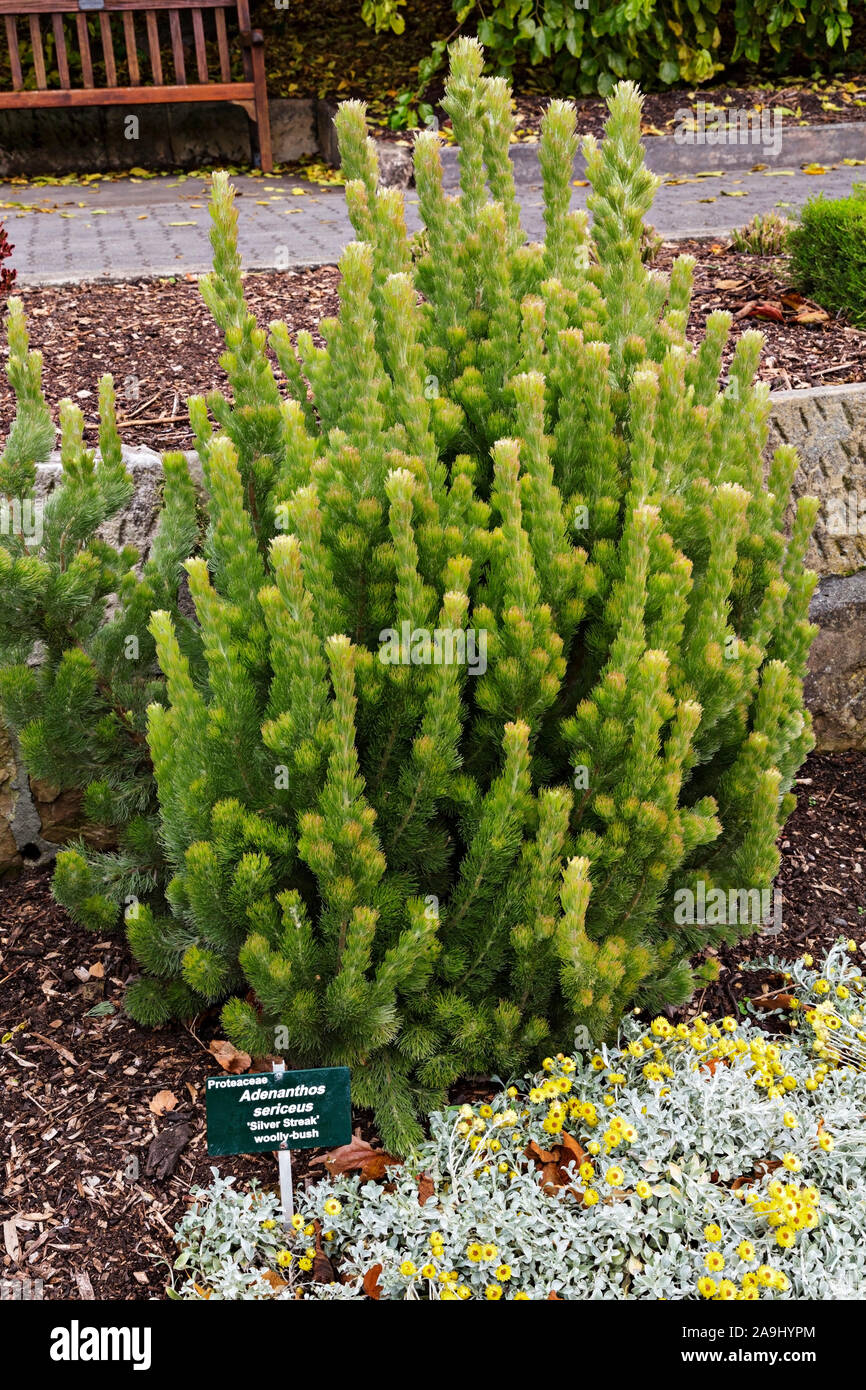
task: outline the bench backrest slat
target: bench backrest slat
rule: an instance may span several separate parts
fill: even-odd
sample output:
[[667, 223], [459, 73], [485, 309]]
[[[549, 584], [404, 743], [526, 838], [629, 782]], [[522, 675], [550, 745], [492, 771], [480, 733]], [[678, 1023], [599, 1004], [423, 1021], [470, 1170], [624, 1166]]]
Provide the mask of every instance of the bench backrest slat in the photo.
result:
[[123, 14], [123, 22], [127, 64], [130, 86], [139, 86], [141, 81], [138, 59], [134, 17], [133, 13], [126, 10]]
[[164, 85], [159, 39], [157, 14], [153, 11], [147, 11], [146, 16], [146, 23], [152, 82], [157, 86]]
[[175, 75], [175, 81], [177, 85], [186, 85], [185, 65], [182, 40], [180, 17], [178, 11], [173, 9], [169, 13], [169, 21], [171, 42]]
[[29, 15], [29, 26], [33, 57], [33, 62], [38, 90], [47, 90], [47, 80], [39, 15]]
[[117, 85], [117, 77], [112, 34], [109, 15], [102, 11], [99, 14], [100, 34], [107, 85], [113, 87]]
[[63, 17], [59, 12], [51, 15], [55, 46], [55, 52], [61, 88], [68, 91], [71, 86], [70, 74]]
[[231, 81], [231, 62], [224, 9], [215, 9], [214, 14], [216, 27], [220, 67], [220, 76], [223, 83]]
[[13, 84], [13, 90], [20, 91], [23, 87], [23, 76], [18, 45], [17, 27], [14, 16], [6, 14], [5, 19], [5, 25]]
[[80, 13], [75, 16], [78, 39], [78, 44], [81, 60], [83, 84], [86, 88], [94, 88], [94, 83], [92, 61], [88, 26], [86, 13]]
[[201, 9], [196, 7], [191, 10], [198, 81], [202, 84], [207, 84], [209, 80], [204, 29]]

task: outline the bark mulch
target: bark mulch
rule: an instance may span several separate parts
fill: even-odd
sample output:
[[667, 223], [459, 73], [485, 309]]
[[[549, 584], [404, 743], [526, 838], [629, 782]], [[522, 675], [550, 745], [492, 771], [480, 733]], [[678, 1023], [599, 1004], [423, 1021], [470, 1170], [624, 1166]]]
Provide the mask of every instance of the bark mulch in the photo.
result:
[[[204, 1078], [219, 1071], [206, 1044], [221, 1035], [216, 1011], [186, 1027], [140, 1030], [122, 1012], [123, 990], [134, 967], [121, 934], [103, 941], [75, 927], [51, 898], [48, 871], [37, 870], [0, 886], [0, 1086], [2, 1090], [2, 1189], [0, 1193], [0, 1277], [42, 1279], [46, 1299], [149, 1299], [162, 1297], [174, 1255], [172, 1232], [184, 1212], [190, 1188], [209, 1179], [204, 1110]], [[817, 956], [841, 934], [866, 942], [866, 753], [812, 755], [801, 772], [798, 806], [784, 833], [779, 884], [784, 896], [783, 933], [720, 950], [721, 980], [696, 998], [691, 1008], [722, 1014], [776, 986], [771, 974], [751, 969], [749, 961], [771, 952], [788, 959], [808, 949]], [[213, 1161], [223, 1173], [276, 1185], [276, 1166], [272, 1157], [238, 1156]], [[455, 1089], [452, 1100], [477, 1099], [489, 1092], [489, 1082], [474, 1077]], [[294, 1156], [296, 1181], [312, 1172], [303, 1152]], [[358, 1116], [364, 1137], [372, 1138], [368, 1116]]]
[[[190, 1024], [151, 1030], [138, 1028], [122, 1011], [123, 989], [135, 969], [122, 934], [103, 940], [74, 926], [50, 894], [50, 870], [38, 869], [0, 886], [0, 1157], [0, 1279], [41, 1279], [46, 1299], [146, 1299], [162, 1297], [175, 1251], [171, 1234], [184, 1213], [191, 1187], [210, 1182], [210, 1167], [276, 1187], [278, 1169], [273, 1155], [207, 1158], [205, 1128], [204, 1079], [221, 1071], [206, 1044], [222, 1037], [217, 1010]], [[296, 1185], [304, 1181], [313, 1152], [297, 1151], [292, 1162]]]
[[[115, 377], [123, 440], [130, 445], [146, 444], [158, 450], [193, 447], [185, 405], [187, 396], [227, 385], [218, 359], [224, 344], [200, 296], [195, 276], [186, 278], [21, 288], [33, 346], [43, 351], [45, 392], [53, 409], [68, 395], [84, 410], [90, 443], [96, 440], [98, 378], [107, 371]], [[730, 309], [735, 319], [726, 365], [737, 336], [747, 328], [760, 328], [767, 337], [758, 376], [776, 390], [866, 380], [866, 335], [838, 316], [824, 314], [791, 291], [786, 258], [736, 254], [723, 240], [664, 243], [653, 266], [667, 272], [675, 256], [684, 252], [696, 257], [695, 290], [688, 330], [691, 341], [701, 340], [707, 313], [716, 308]], [[276, 318], [285, 318], [294, 333], [305, 327], [314, 332], [321, 317], [337, 312], [337, 268], [327, 267], [249, 274], [244, 279], [249, 305], [261, 327]], [[15, 408], [6, 376], [0, 378], [0, 424], [5, 431]]]
[[747, 329], [758, 329], [766, 335], [757, 376], [774, 391], [866, 381], [866, 333], [854, 327], [840, 314], [829, 313], [796, 292], [791, 285], [788, 256], [768, 257], [738, 253], [725, 240], [700, 240], [664, 243], [653, 261], [653, 269], [669, 272], [674, 258], [685, 253], [695, 257], [694, 290], [687, 332], [690, 342], [697, 343], [704, 337], [706, 316], [714, 310], [725, 309], [735, 316], [723, 366], [727, 369], [737, 337]]
[[[779, 841], [782, 855], [776, 886], [782, 893], [782, 933], [761, 934], [715, 953], [720, 965], [720, 979], [698, 995], [682, 1013], [684, 1017], [705, 1010], [714, 1016], [741, 1012], [740, 1006], [750, 998], [760, 1010], [762, 998], [780, 987], [782, 978], [752, 964], [771, 955], [787, 960], [809, 951], [817, 961], [841, 937], [853, 939], [860, 949], [857, 959], [863, 969], [866, 938], [866, 753], [813, 754], [804, 764], [795, 789], [799, 802]], [[766, 1026], [777, 1027], [777, 1014]]]

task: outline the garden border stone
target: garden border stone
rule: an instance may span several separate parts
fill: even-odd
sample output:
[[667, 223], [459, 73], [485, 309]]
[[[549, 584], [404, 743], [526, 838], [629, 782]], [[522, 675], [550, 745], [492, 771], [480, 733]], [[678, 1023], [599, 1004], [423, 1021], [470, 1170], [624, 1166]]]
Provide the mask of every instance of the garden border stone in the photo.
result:
[[[692, 175], [711, 169], [748, 171], [757, 163], [767, 164], [768, 168], [838, 163], [847, 158], [862, 159], [866, 148], [866, 121], [783, 128], [780, 151], [776, 154], [759, 143], [711, 145], [694, 141], [678, 141], [675, 135], [643, 136], [647, 167], [660, 176]], [[383, 185], [407, 188], [413, 183], [412, 146], [374, 138]], [[317, 103], [317, 129], [321, 156], [335, 167], [340, 165], [335, 123], [336, 103], [320, 99]], [[540, 179], [537, 140], [512, 143], [510, 154], [518, 181], [531, 182]], [[459, 148], [455, 145], [443, 144], [441, 152], [445, 187], [456, 187], [459, 180]], [[585, 173], [585, 160], [580, 152], [575, 159], [574, 176], [581, 179]]]
[[[805, 684], [806, 703], [812, 712], [819, 748], [828, 751], [866, 747], [866, 383], [771, 394], [769, 452], [783, 442], [796, 446], [801, 458], [794, 485], [796, 494], [811, 493], [819, 497], [821, 506], [808, 562], [821, 576], [809, 613], [819, 627]], [[81, 835], [80, 797], [28, 778], [13, 738], [0, 727], [0, 874], [19, 868], [25, 861], [46, 862], [56, 854], [57, 845]], [[114, 545], [133, 544], [146, 559], [156, 527], [160, 507], [162, 475], [160, 454], [147, 447], [125, 448], [124, 457], [136, 483], [133, 498], [123, 513], [104, 528], [102, 535]], [[37, 470], [37, 496], [48, 496], [62, 474], [58, 451]], [[838, 534], [833, 524], [839, 515], [839, 498], [845, 501], [845, 516], [857, 524], [850, 533]], [[201, 483], [201, 465], [195, 452], [185, 452], [194, 478]], [[862, 532], [858, 520], [863, 507]]]

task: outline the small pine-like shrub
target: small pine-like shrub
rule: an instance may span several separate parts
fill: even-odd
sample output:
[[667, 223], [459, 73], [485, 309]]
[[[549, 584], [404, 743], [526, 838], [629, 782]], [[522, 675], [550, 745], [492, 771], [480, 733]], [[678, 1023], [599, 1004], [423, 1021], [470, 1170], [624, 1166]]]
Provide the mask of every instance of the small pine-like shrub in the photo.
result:
[[794, 227], [789, 240], [793, 275], [798, 288], [829, 310], [844, 313], [853, 324], [866, 328], [866, 184], [855, 185], [850, 197], [830, 200], [820, 196], [808, 201], [802, 210], [800, 223]]
[[751, 221], [742, 227], [733, 231], [731, 237], [733, 247], [736, 252], [764, 256], [778, 256], [784, 254], [787, 247], [789, 235], [793, 224], [787, 219], [774, 212], [763, 214], [756, 214]]
[[112, 855], [94, 855], [83, 846], [63, 858], [54, 891], [75, 902], [78, 919], [100, 932], [117, 924], [126, 897], [153, 891], [160, 878], [161, 852], [156, 832], [154, 783], [145, 733], [145, 710], [163, 687], [148, 624], [153, 606], [167, 604], [181, 637], [193, 629], [176, 608], [181, 563], [196, 542], [196, 499], [183, 455], [166, 455], [164, 501], [159, 532], [140, 577], [133, 570], [138, 555], [131, 546], [118, 551], [99, 537], [99, 529], [129, 503], [135, 486], [123, 463], [111, 376], [101, 378], [99, 390], [99, 452], [85, 447], [83, 414], [69, 399], [60, 404], [61, 480], [46, 499], [36, 488], [37, 464], [46, 460], [55, 442], [55, 428], [41, 388], [42, 355], [30, 348], [20, 299], [8, 302], [9, 377], [18, 407], [0, 462], [0, 581], [4, 596], [0, 619], [0, 712], [17, 736], [29, 773], [60, 788], [82, 791], [85, 820], [117, 831], [120, 849]]
[[[427, 237], [409, 245], [399, 191], [381, 188], [361, 105], [347, 102], [338, 118], [349, 208], [358, 237], [344, 252], [339, 316], [321, 324], [325, 347], [275, 322], [268, 340], [285, 382], [282, 390], [243, 296], [231, 187], [223, 176], [213, 183], [214, 269], [201, 290], [226, 339], [231, 401], [219, 393], [189, 402], [210, 515], [203, 554], [186, 564], [204, 661], [196, 670], [174, 614], [157, 610], [150, 625], [167, 685], [147, 716], [164, 851], [172, 872], [164, 902], [139, 902], [127, 915], [130, 944], [146, 973], [127, 996], [132, 1015], [149, 1024], [226, 999], [222, 1020], [233, 1042], [256, 1056], [280, 1052], [296, 1065], [350, 1064], [355, 1103], [373, 1107], [386, 1144], [399, 1153], [419, 1139], [418, 1118], [460, 1074], [513, 1071], [572, 1040], [576, 1025], [604, 1038], [634, 1000], [657, 1007], [689, 997], [695, 951], [752, 929], [724, 914], [700, 923], [679, 910], [690, 894], [767, 890], [777, 868], [776, 835], [794, 803], [790, 786], [813, 739], [800, 688], [812, 632], [806, 613], [815, 578], [802, 566], [817, 503], [801, 499], [785, 531], [796, 453], [781, 447], [764, 473], [768, 394], [753, 382], [761, 336], [739, 338], [724, 396], [717, 383], [731, 316], [715, 312], [697, 353], [685, 341], [693, 261], [681, 257], [668, 281], [642, 262], [642, 229], [657, 183], [642, 162], [639, 94], [627, 83], [613, 94], [605, 142], [585, 141], [594, 225], [568, 207], [576, 139], [573, 106], [551, 103], [540, 146], [547, 239], [530, 246], [521, 232], [510, 160], [510, 93], [503, 79], [483, 79], [481, 48], [463, 40], [454, 45], [445, 102], [460, 148], [460, 194], [444, 194], [437, 137], [426, 131], [415, 145], [416, 183]], [[64, 865], [64, 901], [79, 912]]]

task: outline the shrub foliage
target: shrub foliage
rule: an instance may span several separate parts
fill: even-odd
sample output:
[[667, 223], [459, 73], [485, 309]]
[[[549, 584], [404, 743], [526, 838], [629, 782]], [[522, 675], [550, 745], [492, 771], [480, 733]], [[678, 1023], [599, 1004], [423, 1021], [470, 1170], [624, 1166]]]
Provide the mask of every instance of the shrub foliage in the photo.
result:
[[[777, 869], [776, 834], [795, 802], [789, 788], [813, 738], [800, 687], [812, 633], [806, 613], [815, 578], [802, 565], [817, 504], [801, 498], [785, 528], [796, 453], [781, 447], [764, 473], [768, 394], [753, 383], [761, 335], [740, 337], [724, 393], [717, 386], [731, 316], [714, 312], [696, 352], [685, 341], [693, 262], [680, 257], [668, 281], [643, 264], [640, 238], [657, 182], [642, 164], [639, 94], [626, 82], [612, 95], [606, 140], [585, 142], [594, 223], [568, 208], [576, 143], [574, 107], [553, 101], [545, 117], [541, 151], [547, 239], [524, 242], [509, 159], [510, 95], [505, 80], [482, 78], [482, 49], [465, 39], [454, 46], [445, 102], [460, 145], [460, 193], [445, 195], [435, 134], [420, 135], [414, 157], [425, 242], [409, 244], [399, 192], [381, 188], [360, 104], [345, 103], [337, 120], [356, 240], [344, 252], [339, 316], [321, 324], [324, 346], [275, 322], [268, 339], [282, 382], [243, 298], [232, 191], [225, 176], [213, 184], [214, 269], [201, 288], [224, 337], [231, 394], [190, 401], [210, 520], [202, 552], [186, 564], [202, 659], [175, 612], [155, 611], [150, 624], [166, 686], [147, 714], [164, 854], [172, 872], [164, 898], [136, 902], [127, 915], [130, 942], [146, 973], [128, 995], [133, 1016], [152, 1024], [226, 999], [222, 1020], [232, 1040], [256, 1056], [280, 1051], [296, 1064], [351, 1064], [355, 1102], [374, 1107], [386, 1143], [400, 1152], [418, 1138], [417, 1115], [463, 1073], [518, 1070], [546, 1049], [569, 1046], [576, 1024], [603, 1038], [635, 999], [654, 1008], [686, 999], [693, 985], [689, 960], [702, 945], [739, 935], [738, 925], [677, 925], [673, 895], [682, 888], [766, 888]], [[61, 897], [75, 915], [102, 921], [102, 901], [74, 851], [60, 860]]]
[[837, 199], [813, 198], [803, 208], [800, 221], [793, 229], [789, 237], [793, 274], [798, 287], [829, 309], [842, 312], [856, 325], [866, 328], [866, 184], [858, 184], [850, 197]]

